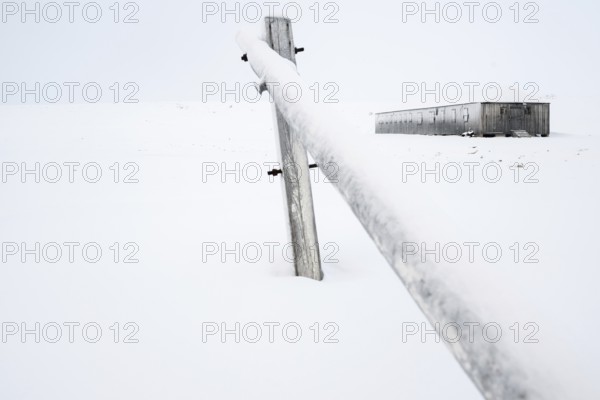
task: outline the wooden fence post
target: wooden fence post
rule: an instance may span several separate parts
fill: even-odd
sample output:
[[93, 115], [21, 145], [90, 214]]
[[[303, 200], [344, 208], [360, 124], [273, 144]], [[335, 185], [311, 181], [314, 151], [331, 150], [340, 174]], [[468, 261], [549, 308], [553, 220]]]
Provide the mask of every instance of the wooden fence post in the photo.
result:
[[[273, 104], [277, 129], [287, 206], [293, 246], [296, 275], [321, 281], [323, 277], [320, 260], [320, 255], [310, 181], [310, 169], [306, 150], [290, 128], [277, 106]], [[273, 17], [266, 17], [265, 21], [266, 27], [266, 40], [269, 46], [282, 57], [296, 63], [295, 55], [297, 51], [294, 45], [291, 20], [285, 18]]]

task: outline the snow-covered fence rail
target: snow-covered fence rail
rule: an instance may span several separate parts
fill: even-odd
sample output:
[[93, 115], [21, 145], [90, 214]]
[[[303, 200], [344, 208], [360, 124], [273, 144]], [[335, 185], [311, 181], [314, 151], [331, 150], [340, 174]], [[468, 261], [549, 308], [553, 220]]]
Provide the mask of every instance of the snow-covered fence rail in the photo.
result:
[[[364, 166], [370, 162], [359, 152], [362, 147], [360, 141], [347, 134], [356, 128], [347, 125], [344, 119], [331, 114], [330, 109], [324, 110], [307, 95], [290, 102], [284, 90], [292, 86], [300, 88], [302, 93], [310, 93], [310, 89], [298, 74], [294, 63], [279, 56], [266, 41], [268, 29], [263, 36], [241, 31], [237, 37], [237, 41], [254, 71], [268, 91], [279, 111], [292, 131], [320, 166], [336, 164], [339, 171], [335, 185], [395, 272], [402, 281], [420, 308], [434, 326], [445, 326], [449, 324], [472, 327], [476, 332], [472, 335], [462, 335], [456, 343], [447, 343], [454, 356], [486, 399], [535, 399], [544, 397], [532, 385], [522, 367], [501, 346], [488, 343], [483, 340], [482, 327], [484, 323], [473, 311], [473, 307], [448, 285], [435, 271], [434, 265], [423, 264], [416, 258], [406, 256], [403, 244], [409, 241], [409, 232], [401, 217], [395, 214], [380, 195], [379, 190], [362, 172]], [[266, 27], [270, 24], [267, 18]]]

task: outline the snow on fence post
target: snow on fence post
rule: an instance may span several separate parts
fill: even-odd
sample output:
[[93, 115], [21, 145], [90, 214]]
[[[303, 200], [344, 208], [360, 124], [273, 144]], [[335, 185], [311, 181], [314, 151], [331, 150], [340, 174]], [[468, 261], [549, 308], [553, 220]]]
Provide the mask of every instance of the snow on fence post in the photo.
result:
[[[272, 104], [274, 113], [280, 151], [280, 159], [283, 172], [284, 188], [294, 253], [294, 259], [296, 275], [320, 281], [323, 277], [320, 260], [320, 256], [310, 179], [310, 169], [306, 150], [289, 125], [276, 104]], [[277, 17], [266, 17], [265, 22], [267, 44], [282, 57], [295, 63], [296, 49], [294, 45], [291, 20]]]
[[267, 87], [277, 107], [279, 120], [284, 120], [321, 168], [334, 163], [337, 167], [338, 173], [336, 187], [427, 318], [441, 335], [438, 327], [452, 324], [471, 327], [473, 331], [468, 335], [460, 335], [457, 342], [445, 343], [463, 369], [486, 399], [541, 399], [550, 397], [543, 386], [535, 387], [531, 380], [531, 376], [513, 356], [510, 350], [500, 343], [491, 344], [485, 341], [483, 328], [486, 324], [466, 299], [441, 276], [431, 262], [423, 263], [418, 257], [407, 255], [403, 243], [408, 242], [412, 230], [391, 208], [379, 192], [380, 188], [368, 179], [361, 170], [370, 161], [361, 154], [361, 141], [348, 134], [355, 128], [347, 124], [342, 116], [336, 117], [310, 99], [302, 98], [298, 101], [289, 101], [282, 88], [291, 83], [300, 86], [303, 92], [308, 93], [310, 89], [297, 73], [295, 64], [279, 56], [267, 43], [270, 32], [267, 25], [266, 37], [260, 38], [247, 32], [240, 32], [236, 38], [240, 48], [245, 52], [253, 70], [262, 81], [272, 83]]

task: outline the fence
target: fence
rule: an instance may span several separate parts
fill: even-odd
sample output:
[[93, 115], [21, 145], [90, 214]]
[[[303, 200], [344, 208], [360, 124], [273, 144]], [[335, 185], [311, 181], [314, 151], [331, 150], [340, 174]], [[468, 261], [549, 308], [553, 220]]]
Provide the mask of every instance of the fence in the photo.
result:
[[[409, 231], [399, 216], [394, 214], [378, 194], [378, 190], [361, 171], [369, 159], [356, 150], [362, 149], [360, 141], [345, 133], [354, 129], [341, 118], [331, 114], [309, 96], [302, 96], [292, 102], [287, 99], [284, 88], [292, 86], [301, 88], [302, 93], [310, 93], [310, 89], [297, 73], [295, 63], [282, 57], [270, 47], [267, 41], [275, 25], [291, 27], [289, 20], [269, 17], [265, 19], [265, 32], [263, 36], [241, 31], [237, 36], [237, 41], [255, 73], [266, 86], [278, 112], [289, 127], [294, 138], [302, 144], [320, 166], [335, 164], [338, 168], [336, 187], [427, 318], [435, 327], [453, 323], [462, 325], [482, 321], [462, 297], [453, 291], [445, 281], [435, 274], [433, 265], [421, 264], [413, 257], [404, 258], [402, 243], [408, 242]], [[456, 343], [446, 343], [454, 356], [485, 398], [492, 399], [535, 399], [543, 397], [532, 385], [522, 367], [501, 347], [484, 342], [481, 332], [483, 322], [473, 330], [479, 331], [474, 340], [463, 335]]]

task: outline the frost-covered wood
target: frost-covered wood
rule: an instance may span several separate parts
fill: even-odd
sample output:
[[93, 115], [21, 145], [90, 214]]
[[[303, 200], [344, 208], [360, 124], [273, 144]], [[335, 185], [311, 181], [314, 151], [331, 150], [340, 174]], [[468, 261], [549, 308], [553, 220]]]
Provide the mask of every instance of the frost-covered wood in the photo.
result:
[[[320, 255], [310, 180], [309, 165], [307, 154], [304, 147], [290, 127], [275, 103], [273, 109], [280, 153], [280, 161], [282, 166], [285, 196], [294, 253], [294, 262], [297, 276], [318, 280], [323, 280], [323, 275], [320, 262]], [[295, 63], [295, 50], [292, 33], [291, 22], [287, 19], [270, 17], [265, 19], [265, 28], [268, 33], [267, 39], [269, 46], [281, 56]]]
[[[237, 38], [238, 44], [246, 54], [254, 71], [268, 89], [282, 115], [309, 152], [320, 166], [335, 164], [339, 171], [336, 186], [364, 227], [431, 323], [443, 326], [450, 323], [464, 324], [481, 323], [473, 327], [475, 335], [461, 335], [459, 342], [447, 344], [457, 360], [484, 396], [489, 399], [531, 399], [544, 398], [543, 394], [533, 387], [526, 372], [511, 356], [509, 351], [498, 344], [491, 344], [484, 341], [481, 329], [486, 322], [473, 312], [474, 307], [466, 301], [435, 272], [435, 265], [422, 263], [416, 258], [403, 254], [403, 243], [410, 241], [410, 228], [404, 224], [401, 215], [396, 215], [379, 194], [380, 190], [361, 172], [369, 159], [361, 154], [362, 143], [346, 133], [354, 129], [345, 123], [344, 119], [330, 115], [325, 106], [315, 103], [309, 88], [298, 75], [295, 64], [277, 55], [264, 40], [249, 32], [241, 32]], [[282, 89], [291, 85], [300, 87], [304, 95], [298, 101], [288, 102]]]

